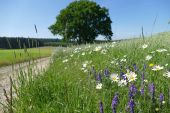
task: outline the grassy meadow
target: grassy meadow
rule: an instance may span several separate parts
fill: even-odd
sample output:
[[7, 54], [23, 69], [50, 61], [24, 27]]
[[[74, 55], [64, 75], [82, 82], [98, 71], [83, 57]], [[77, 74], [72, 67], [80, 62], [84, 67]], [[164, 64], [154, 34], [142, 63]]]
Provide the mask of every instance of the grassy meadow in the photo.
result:
[[21, 74], [18, 81], [19, 87], [15, 88], [17, 97], [13, 99], [12, 108], [13, 112], [20, 113], [100, 113], [127, 113], [125, 112], [134, 113], [170, 113], [170, 71], [169, 73], [170, 65], [170, 33], [162, 33], [151, 37], [149, 37], [144, 40], [138, 39], [109, 43], [74, 46], [70, 48], [66, 48], [58, 52], [54, 57], [53, 62], [48, 70], [44, 73], [37, 76], [32, 80], [32, 76], [30, 72], [30, 79], [24, 79], [25, 75]]
[[12, 64], [17, 63], [18, 63], [30, 60], [31, 59], [35, 59], [43, 57], [46, 57], [51, 55], [52, 51], [53, 48], [49, 47], [44, 47], [40, 48], [36, 48], [22, 49], [0, 49], [0, 67], [3, 66]]

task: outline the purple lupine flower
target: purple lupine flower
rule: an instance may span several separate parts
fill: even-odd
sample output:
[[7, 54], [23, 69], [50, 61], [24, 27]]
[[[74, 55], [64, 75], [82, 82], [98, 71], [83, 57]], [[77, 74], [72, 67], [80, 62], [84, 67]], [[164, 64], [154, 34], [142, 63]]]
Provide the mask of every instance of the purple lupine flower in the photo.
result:
[[164, 100], [164, 95], [161, 93], [159, 97], [160, 102], [162, 105], [162, 101]]
[[139, 71], [138, 70], [136, 63], [134, 63], [133, 66], [135, 71]]
[[103, 106], [103, 104], [101, 100], [99, 104], [100, 113], [104, 113]]
[[115, 95], [112, 101], [112, 109], [113, 113], [116, 113], [116, 107], [119, 101], [118, 98], [118, 94], [115, 94]]
[[154, 102], [154, 100], [155, 88], [154, 83], [151, 83], [149, 86], [149, 91], [151, 94], [152, 102]]
[[104, 70], [104, 74], [107, 78], [108, 77], [110, 73], [108, 69], [107, 68]]
[[133, 99], [130, 99], [129, 103], [128, 104], [129, 110], [130, 108], [130, 113], [134, 113], [134, 111], [135, 103]]
[[129, 89], [129, 97], [130, 99], [134, 97], [137, 92], [137, 88], [136, 87], [134, 84], [132, 84]]
[[155, 91], [155, 88], [154, 83], [151, 83], [149, 86], [149, 92], [153, 95]]
[[120, 72], [120, 79], [122, 79], [126, 80], [126, 75], [122, 72]]
[[143, 69], [144, 71], [147, 67], [146, 64], [144, 64]]
[[140, 90], [141, 95], [144, 95], [144, 88], [143, 86]]
[[101, 73], [99, 72], [96, 78], [96, 79], [98, 82], [102, 82]]

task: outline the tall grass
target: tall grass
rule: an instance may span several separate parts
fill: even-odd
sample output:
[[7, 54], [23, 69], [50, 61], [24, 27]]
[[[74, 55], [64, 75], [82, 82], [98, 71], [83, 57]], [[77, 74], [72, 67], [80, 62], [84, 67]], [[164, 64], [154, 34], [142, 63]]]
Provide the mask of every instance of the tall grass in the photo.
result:
[[[29, 74], [25, 77], [24, 73], [20, 74], [18, 82], [19, 84], [16, 90], [17, 97], [13, 99], [13, 103], [12, 107], [14, 112], [21, 113], [77, 113], [75, 112], [84, 113], [96, 113], [101, 112], [99, 108], [103, 107], [103, 111], [106, 113], [113, 113], [112, 100], [115, 94], [118, 94], [119, 101], [115, 111], [124, 113], [129, 112], [133, 113], [130, 110], [129, 101], [133, 98], [129, 98], [129, 89], [131, 85], [135, 85], [137, 91], [133, 99], [134, 103], [134, 112], [147, 113], [154, 113], [158, 112], [167, 113], [170, 111], [169, 92], [170, 85], [169, 84], [169, 78], [164, 77], [163, 75], [170, 67], [170, 56], [169, 58], [170, 51], [170, 47], [168, 46], [170, 43], [170, 36], [165, 33], [156, 36], [152, 36], [155, 38], [145, 38], [145, 43], [149, 46], [143, 50], [142, 45], [144, 44], [142, 39], [129, 40], [116, 43], [109, 43], [88, 45], [84, 45], [70, 48], [66, 48], [62, 51], [56, 52], [53, 63], [46, 72], [35, 77], [32, 76], [31, 69]], [[113, 82], [110, 80], [110, 76], [112, 73], [116, 73], [120, 74], [121, 72], [126, 73], [127, 69], [136, 73], [138, 78], [132, 82], [128, 82], [128, 84], [124, 86], [119, 86], [117, 82]], [[151, 64], [156, 65], [160, 65], [164, 67], [164, 69], [156, 72], [152, 70]], [[155, 88], [154, 96], [153, 99], [148, 88], [154, 82]], [[164, 95], [163, 104], [160, 102], [159, 98], [161, 93]], [[99, 83], [103, 84], [101, 89], [96, 89], [96, 85]], [[147, 55], [151, 55], [153, 59], [149, 60], [145, 59]], [[104, 73], [106, 69], [111, 73], [107, 76], [105, 76]], [[162, 52], [157, 52], [158, 49], [165, 49], [168, 51]], [[144, 88], [144, 93], [142, 96], [140, 92], [141, 88]], [[138, 70], [134, 69], [134, 64], [137, 66]], [[144, 81], [141, 79], [144, 73]], [[103, 106], [98, 105], [101, 101]]]

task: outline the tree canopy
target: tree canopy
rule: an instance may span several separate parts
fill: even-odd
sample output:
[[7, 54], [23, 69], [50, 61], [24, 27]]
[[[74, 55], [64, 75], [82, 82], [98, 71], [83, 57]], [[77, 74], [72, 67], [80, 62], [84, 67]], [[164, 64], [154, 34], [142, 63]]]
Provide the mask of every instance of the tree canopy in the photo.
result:
[[80, 1], [75, 1], [69, 4], [65, 9], [61, 10], [59, 15], [56, 18], [56, 22], [48, 28], [54, 35], [59, 35], [63, 36], [64, 40], [68, 41], [73, 40], [78, 42], [79, 43], [90, 43], [94, 41], [98, 35], [101, 35], [105, 37], [105, 39], [110, 40], [113, 33], [112, 34], [111, 28], [111, 24], [112, 22], [109, 16], [109, 13], [107, 8], [103, 7], [92, 1], [84, 0], [78, 0]]

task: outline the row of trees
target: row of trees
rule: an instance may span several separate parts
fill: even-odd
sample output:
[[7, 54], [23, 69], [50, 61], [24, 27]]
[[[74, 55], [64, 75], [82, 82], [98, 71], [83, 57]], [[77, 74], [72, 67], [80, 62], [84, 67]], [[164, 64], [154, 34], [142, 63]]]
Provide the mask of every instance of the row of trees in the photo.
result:
[[57, 39], [44, 39], [28, 38], [18, 38], [14, 37], [8, 38], [10, 37], [6, 38], [8, 37], [0, 37], [0, 48], [8, 49], [12, 49], [25, 48], [39, 47], [46, 46], [46, 43], [53, 42], [59, 42], [59, 40]]

